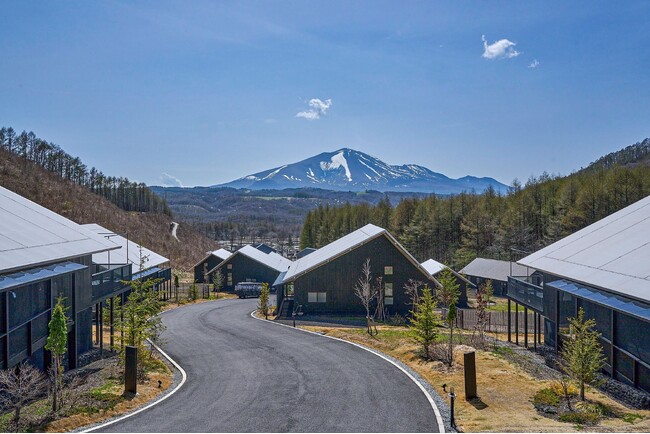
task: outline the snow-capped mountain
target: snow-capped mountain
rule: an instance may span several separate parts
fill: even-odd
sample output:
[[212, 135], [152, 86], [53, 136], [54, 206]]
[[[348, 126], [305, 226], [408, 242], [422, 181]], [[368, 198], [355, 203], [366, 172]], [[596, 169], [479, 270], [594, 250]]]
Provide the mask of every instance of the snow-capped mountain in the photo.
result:
[[373, 190], [384, 191], [399, 191], [450, 194], [475, 191], [479, 193], [491, 186], [498, 192], [506, 193], [508, 187], [492, 178], [479, 178], [470, 176], [454, 179], [415, 164], [396, 166], [389, 165], [378, 159], [367, 154], [352, 149], [344, 148], [333, 152], [326, 152], [296, 163], [285, 165], [250, 175], [227, 183], [213, 186], [218, 187], [247, 188], [255, 190], [312, 187], [332, 190], [355, 191]]

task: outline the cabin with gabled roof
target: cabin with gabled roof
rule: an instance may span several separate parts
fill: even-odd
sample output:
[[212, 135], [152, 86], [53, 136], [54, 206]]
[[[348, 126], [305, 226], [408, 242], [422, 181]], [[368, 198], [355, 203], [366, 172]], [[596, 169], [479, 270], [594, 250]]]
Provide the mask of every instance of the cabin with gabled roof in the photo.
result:
[[457, 283], [459, 287], [459, 292], [460, 294], [458, 300], [457, 307], [468, 307], [467, 289], [476, 286], [461, 274], [458, 273], [446, 265], [432, 259], [429, 259], [421, 264], [424, 269], [435, 278], [445, 269], [449, 269], [455, 277]]
[[242, 282], [255, 282], [268, 283], [271, 288], [281, 273], [287, 271], [292, 261], [274, 252], [266, 253], [250, 245], [246, 245], [239, 249], [217, 265], [208, 271], [209, 280], [216, 271], [221, 272], [224, 278], [224, 291], [234, 291], [236, 284]]
[[194, 276], [194, 282], [199, 283], [211, 283], [209, 282], [205, 282], [205, 277], [208, 275], [209, 271], [215, 268], [219, 264], [228, 258], [233, 253], [223, 248], [221, 248], [208, 253], [205, 257], [195, 264], [193, 268]]
[[427, 283], [432, 287], [438, 286], [437, 280], [385, 229], [369, 224], [293, 262], [280, 282], [276, 282], [277, 292], [277, 302], [280, 316], [286, 316], [299, 306], [304, 314], [365, 315], [365, 310], [354, 293], [354, 287], [361, 275], [364, 262], [369, 258], [373, 281], [380, 277], [383, 291], [383, 303], [389, 315], [397, 314], [406, 315], [412, 307], [411, 301], [404, 291], [404, 287], [410, 278]]

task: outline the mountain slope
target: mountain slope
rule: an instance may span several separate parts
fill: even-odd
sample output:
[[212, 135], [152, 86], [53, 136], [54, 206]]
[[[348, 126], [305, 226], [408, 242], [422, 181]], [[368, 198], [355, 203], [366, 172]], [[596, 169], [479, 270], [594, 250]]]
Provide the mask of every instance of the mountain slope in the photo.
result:
[[0, 185], [74, 221], [79, 224], [96, 223], [118, 233], [128, 232], [130, 239], [151, 249], [170, 259], [173, 267], [187, 270], [204, 256], [205, 252], [217, 248], [215, 243], [186, 224], [181, 223], [177, 234], [180, 242], [173, 238], [170, 230], [172, 218], [165, 214], [159, 213], [125, 211], [87, 188], [78, 185], [44, 169], [31, 162], [0, 149]]
[[606, 169], [616, 165], [625, 166], [632, 166], [640, 164], [650, 165], [650, 138], [647, 138], [642, 141], [626, 147], [620, 150], [605, 155], [589, 165], [585, 170], [600, 169]]
[[285, 165], [253, 174], [215, 187], [245, 188], [254, 190], [311, 187], [334, 190], [355, 191], [373, 190], [384, 191], [401, 191], [444, 194], [454, 194], [473, 191], [481, 193], [491, 186], [498, 192], [506, 193], [508, 187], [492, 178], [480, 178], [469, 176], [457, 179], [453, 179], [422, 166], [411, 164], [396, 166], [389, 165], [378, 159], [367, 154], [346, 148], [332, 152], [326, 152], [296, 163]]

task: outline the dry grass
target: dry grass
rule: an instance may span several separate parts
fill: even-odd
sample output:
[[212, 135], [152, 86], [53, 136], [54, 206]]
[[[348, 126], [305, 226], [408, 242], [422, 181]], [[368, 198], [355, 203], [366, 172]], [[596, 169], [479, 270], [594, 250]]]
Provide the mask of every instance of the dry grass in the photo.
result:
[[[144, 384], [138, 384], [138, 393], [135, 397], [125, 398], [125, 400], [117, 404], [113, 409], [96, 413], [82, 413], [63, 418], [50, 423], [46, 427], [45, 432], [68, 432], [85, 426], [102, 422], [116, 416], [127, 413], [155, 399], [168, 388], [172, 384], [173, 376], [169, 373], [151, 373], [148, 381]], [[115, 385], [108, 391], [117, 396], [122, 396], [123, 385]], [[162, 381], [162, 387], [158, 388], [158, 381]]]
[[376, 338], [368, 336], [364, 330], [346, 328], [308, 327], [303, 328], [359, 343], [386, 353], [406, 363], [430, 383], [442, 396], [446, 396], [442, 389], [442, 384], [455, 387], [457, 395], [456, 418], [459, 426], [463, 432], [572, 432], [581, 431], [634, 432], [650, 432], [650, 411], [641, 411], [629, 409], [598, 392], [588, 391], [588, 399], [597, 400], [618, 409], [623, 413], [636, 413], [644, 417], [634, 423], [627, 423], [620, 419], [609, 419], [592, 428], [584, 428], [556, 421], [539, 415], [529, 400], [541, 388], [549, 386], [551, 382], [537, 380], [503, 358], [489, 352], [477, 351], [477, 376], [479, 400], [470, 403], [464, 399], [464, 388], [462, 347], [457, 347], [455, 366], [450, 369], [439, 362], [426, 361], [416, 355], [418, 348], [409, 338], [404, 327], [378, 326], [380, 333]]

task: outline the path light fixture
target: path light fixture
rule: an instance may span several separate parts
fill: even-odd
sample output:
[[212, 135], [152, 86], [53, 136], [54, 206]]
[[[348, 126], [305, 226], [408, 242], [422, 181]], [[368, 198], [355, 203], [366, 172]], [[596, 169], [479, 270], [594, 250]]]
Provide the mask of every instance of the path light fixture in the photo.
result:
[[454, 387], [450, 387], [450, 391], [449, 395], [450, 399], [450, 424], [452, 428], [456, 429], [456, 426], [454, 414], [454, 407], [456, 395], [454, 391]]

